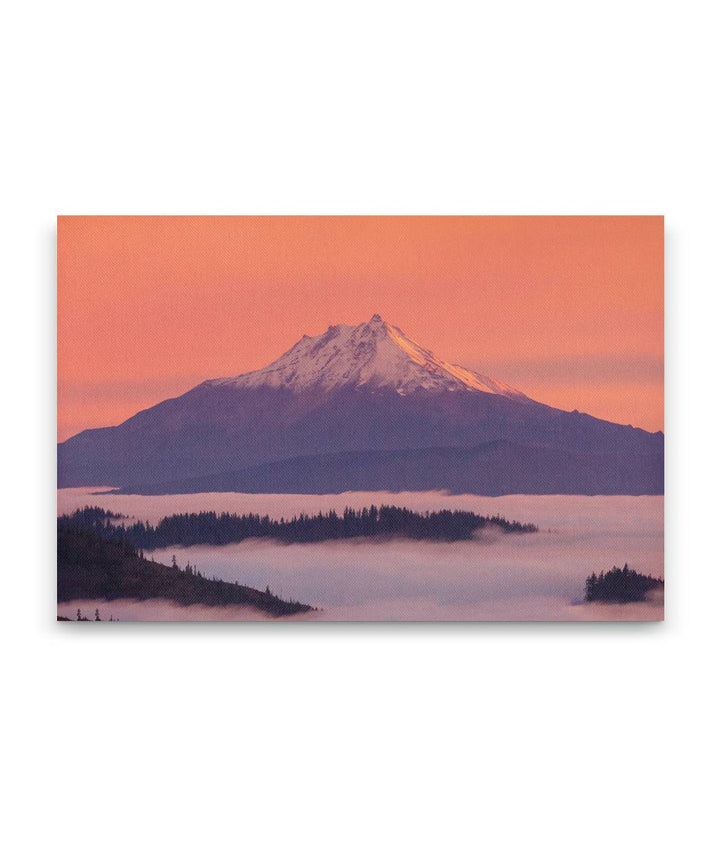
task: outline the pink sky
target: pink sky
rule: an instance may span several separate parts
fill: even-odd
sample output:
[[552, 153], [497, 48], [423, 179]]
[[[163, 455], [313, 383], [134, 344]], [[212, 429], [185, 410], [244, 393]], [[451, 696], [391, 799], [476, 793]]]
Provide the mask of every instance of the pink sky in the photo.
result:
[[58, 239], [58, 325], [59, 439], [64, 439], [83, 429], [119, 423], [143, 408], [180, 393], [206, 378], [242, 373], [266, 365], [306, 333], [313, 336], [335, 323], [357, 324], [377, 313], [441, 357], [494, 376], [546, 403], [653, 430], [663, 428], [663, 219], [659, 217], [60, 217]]

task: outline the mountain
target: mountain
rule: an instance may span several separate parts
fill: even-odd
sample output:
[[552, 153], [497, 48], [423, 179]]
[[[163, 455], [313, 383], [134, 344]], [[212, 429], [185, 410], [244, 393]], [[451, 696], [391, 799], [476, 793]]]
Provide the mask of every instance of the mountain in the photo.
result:
[[530, 401], [522, 393], [501, 382], [438, 359], [434, 354], [409, 338], [399, 328], [386, 324], [377, 313], [366, 323], [357, 326], [333, 325], [323, 335], [315, 337], [304, 336], [291, 349], [265, 368], [239, 376], [209, 381], [212, 385], [235, 389], [282, 388], [297, 393], [313, 390], [336, 391], [341, 389], [386, 390], [404, 395], [425, 391], [433, 392], [467, 390], [477, 390], [521, 401]]
[[292, 348], [267, 367], [238, 376], [205, 381], [178, 398], [169, 399], [139, 413], [118, 426], [81, 432], [58, 446], [58, 486], [113, 485], [147, 493], [227, 489], [254, 492], [335, 492], [353, 489], [397, 490], [434, 488], [490, 494], [512, 492], [551, 493], [663, 493], [663, 435], [549, 407], [502, 382], [442, 360], [377, 316], [358, 326], [336, 325], [317, 337], [303, 336]]

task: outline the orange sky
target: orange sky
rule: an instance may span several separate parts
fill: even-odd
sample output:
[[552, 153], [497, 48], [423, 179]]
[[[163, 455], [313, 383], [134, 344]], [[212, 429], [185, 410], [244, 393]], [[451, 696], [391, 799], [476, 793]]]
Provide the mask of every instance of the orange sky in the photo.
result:
[[293, 345], [303, 334], [316, 335], [333, 323], [359, 323], [377, 313], [441, 357], [497, 377], [548, 404], [654, 430], [663, 428], [663, 217], [60, 217], [58, 221], [58, 310], [59, 440], [86, 428], [119, 423], [144, 407], [181, 393], [206, 378], [242, 373], [263, 366]]

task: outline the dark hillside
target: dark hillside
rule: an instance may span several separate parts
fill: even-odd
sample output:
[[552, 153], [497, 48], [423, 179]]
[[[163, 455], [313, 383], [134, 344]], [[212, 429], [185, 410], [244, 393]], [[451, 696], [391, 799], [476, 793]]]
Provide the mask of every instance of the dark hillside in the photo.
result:
[[168, 599], [185, 606], [195, 604], [211, 606], [245, 605], [263, 611], [274, 617], [290, 615], [310, 611], [311, 607], [303, 604], [283, 601], [268, 590], [264, 592], [248, 587], [215, 579], [208, 579], [188, 565], [184, 570], [176, 566], [170, 567], [146, 559], [129, 543], [119, 538], [103, 536], [79, 525], [59, 518], [57, 532], [58, 538], [57, 597], [59, 603], [77, 599], [95, 599], [112, 600], [123, 598], [142, 600], [157, 598]]
[[614, 566], [609, 572], [601, 572], [598, 576], [594, 573], [586, 579], [585, 598], [587, 602], [623, 603], [640, 602], [645, 601], [651, 591], [664, 589], [664, 581], [654, 577], [641, 574], [629, 568], [627, 562], [622, 569]]

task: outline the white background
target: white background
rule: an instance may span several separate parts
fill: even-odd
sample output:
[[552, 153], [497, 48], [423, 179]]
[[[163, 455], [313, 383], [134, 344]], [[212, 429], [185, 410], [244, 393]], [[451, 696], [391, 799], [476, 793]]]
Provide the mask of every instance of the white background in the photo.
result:
[[[8, 853], [273, 853], [703, 854], [717, 851], [717, 663], [717, 499], [718, 74], [716, 6], [699, 2], [293, 2], [24, 2], [5, 7], [0, 41], [2, 84], [1, 184], [3, 420], [3, 706], [3, 835]], [[667, 622], [652, 626], [100, 626], [87, 632], [54, 623], [54, 216], [58, 213], [665, 213], [667, 234]]]

